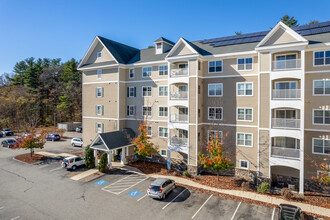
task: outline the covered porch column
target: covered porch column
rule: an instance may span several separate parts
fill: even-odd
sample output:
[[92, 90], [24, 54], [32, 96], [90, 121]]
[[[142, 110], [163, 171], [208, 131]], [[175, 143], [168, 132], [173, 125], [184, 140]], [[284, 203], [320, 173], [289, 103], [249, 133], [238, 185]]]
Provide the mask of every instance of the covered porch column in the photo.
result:
[[98, 152], [95, 148], [93, 151], [94, 153], [95, 163], [95, 167], [99, 166], [98, 165], [98, 160], [97, 156]]
[[111, 150], [107, 151], [108, 166], [110, 170], [111, 168], [112, 170], [112, 157]]

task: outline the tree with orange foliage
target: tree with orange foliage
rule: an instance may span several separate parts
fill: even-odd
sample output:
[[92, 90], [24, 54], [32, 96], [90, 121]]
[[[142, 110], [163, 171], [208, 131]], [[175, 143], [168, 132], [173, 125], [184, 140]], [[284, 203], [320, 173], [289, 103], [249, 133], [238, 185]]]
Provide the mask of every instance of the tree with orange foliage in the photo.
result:
[[226, 157], [224, 152], [223, 151], [223, 147], [224, 143], [221, 140], [217, 134], [215, 137], [211, 135], [211, 140], [208, 141], [207, 146], [208, 155], [205, 155], [200, 152], [198, 153], [199, 159], [199, 163], [204, 166], [204, 168], [212, 169], [213, 170], [217, 172], [217, 178], [219, 184], [219, 178], [220, 170], [230, 169], [233, 165], [230, 161], [230, 159]]
[[32, 158], [34, 151], [35, 148], [41, 149], [45, 146], [44, 145], [46, 142], [45, 138], [47, 134], [46, 131], [42, 130], [40, 134], [41, 135], [37, 135], [35, 131], [33, 131], [21, 137], [20, 141], [18, 146], [19, 148], [30, 149], [30, 155]]
[[140, 131], [140, 133], [136, 139], [132, 142], [136, 145], [134, 151], [135, 149], [135, 152], [138, 156], [143, 158], [144, 162], [144, 166], [145, 164], [145, 159], [147, 156], [151, 156], [158, 151], [153, 147], [154, 145], [153, 143], [149, 141], [150, 137], [147, 136], [148, 129], [148, 125], [145, 123], [141, 123], [138, 130]]
[[321, 172], [320, 171], [317, 177], [312, 177], [312, 179], [316, 180], [319, 184], [324, 186], [325, 189], [328, 189], [330, 182], [330, 170], [328, 166], [324, 163], [319, 164], [315, 163], [315, 166], [319, 168]]

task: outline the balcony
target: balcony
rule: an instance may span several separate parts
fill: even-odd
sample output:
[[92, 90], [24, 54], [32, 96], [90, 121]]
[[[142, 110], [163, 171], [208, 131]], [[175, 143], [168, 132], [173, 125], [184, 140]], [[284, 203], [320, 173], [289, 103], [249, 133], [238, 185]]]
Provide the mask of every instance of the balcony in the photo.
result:
[[299, 159], [300, 157], [300, 151], [299, 149], [289, 148], [280, 147], [272, 146], [271, 149], [271, 156], [274, 157], [274, 156], [277, 157], [294, 158]]
[[272, 128], [285, 128], [296, 129], [300, 128], [300, 119], [283, 118], [272, 118]]
[[171, 114], [170, 121], [173, 122], [188, 122], [188, 115], [186, 114]]
[[179, 68], [177, 69], [171, 69], [171, 77], [181, 77], [188, 76], [188, 69], [186, 68]]
[[171, 137], [170, 138], [170, 145], [176, 145], [183, 146], [187, 146], [188, 142], [188, 138], [184, 138], [173, 136]]
[[188, 100], [188, 92], [184, 91], [185, 92], [171, 92], [170, 95], [170, 100]]
[[291, 70], [296, 69], [301, 69], [301, 60], [299, 59], [291, 59], [287, 60], [280, 60], [272, 61], [272, 70], [275, 71]]
[[301, 97], [301, 93], [300, 89], [273, 89], [272, 92], [272, 99], [282, 99], [280, 100], [287, 99], [300, 99]]

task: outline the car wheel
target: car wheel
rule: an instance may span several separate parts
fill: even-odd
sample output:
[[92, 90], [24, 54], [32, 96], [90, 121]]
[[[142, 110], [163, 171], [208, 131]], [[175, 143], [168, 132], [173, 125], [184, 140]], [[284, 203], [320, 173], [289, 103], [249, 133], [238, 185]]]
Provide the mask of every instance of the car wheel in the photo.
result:
[[75, 145], [76, 144], [72, 143], [72, 146], [75, 147]]
[[166, 193], [164, 193], [162, 197], [162, 198], [164, 201], [166, 197]]
[[72, 168], [72, 170], [76, 170], [77, 167], [75, 166], [77, 165], [73, 165]]

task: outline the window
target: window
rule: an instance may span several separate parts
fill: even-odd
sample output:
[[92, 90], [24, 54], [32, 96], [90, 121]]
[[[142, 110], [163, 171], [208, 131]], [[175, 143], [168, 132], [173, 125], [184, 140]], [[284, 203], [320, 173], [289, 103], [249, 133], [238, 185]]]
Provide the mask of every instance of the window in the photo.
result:
[[208, 87], [208, 96], [222, 96], [222, 92], [223, 84], [221, 83], [217, 84], [209, 84]]
[[97, 58], [101, 58], [102, 56], [102, 52], [98, 52], [97, 54]]
[[168, 66], [166, 65], [164, 66], [159, 66], [159, 76], [163, 76], [168, 75]]
[[211, 120], [222, 120], [222, 108], [220, 107], [209, 107], [208, 110], [208, 119]]
[[96, 87], [96, 97], [103, 97], [103, 88], [102, 87], [98, 87], [97, 89]]
[[249, 169], [249, 161], [245, 160], [239, 160], [239, 168], [244, 169]]
[[127, 97], [136, 97], [136, 87], [128, 87], [127, 90]]
[[159, 127], [159, 137], [167, 138], [168, 136], [168, 128], [166, 127]]
[[159, 97], [166, 96], [168, 96], [168, 86], [159, 86]]
[[237, 86], [237, 95], [240, 96], [252, 96], [253, 94], [253, 83], [238, 83]]
[[317, 154], [321, 154], [330, 155], [330, 139], [323, 139], [317, 138], [313, 138], [313, 153]]
[[101, 79], [102, 75], [102, 70], [97, 70], [97, 78], [100, 79]]
[[237, 70], [252, 70], [252, 66], [253, 60], [252, 58], [239, 58], [241, 59], [237, 59]]
[[103, 115], [103, 105], [97, 105], [96, 108], [96, 115]]
[[217, 138], [217, 135], [221, 140], [223, 136], [222, 133], [222, 131], [213, 130], [209, 130], [208, 133], [208, 140], [211, 141], [212, 136], [213, 138]]
[[321, 80], [314, 80], [313, 83], [313, 87], [314, 95], [330, 95], [330, 80], [326, 80], [325, 79]]
[[168, 107], [159, 107], [159, 117], [167, 117], [168, 115]]
[[143, 116], [151, 116], [152, 112], [152, 107], [150, 106], [144, 106], [142, 107], [143, 109], [142, 108]]
[[314, 52], [314, 65], [317, 66], [326, 65], [330, 65], [330, 51], [320, 51], [318, 52]]
[[162, 44], [160, 43], [156, 43], [156, 48], [159, 49], [161, 48]]
[[151, 137], [152, 135], [152, 127], [150, 126], [148, 126], [147, 131], [147, 136]]
[[131, 79], [135, 77], [135, 69], [129, 69], [129, 78]]
[[244, 133], [237, 133], [237, 145], [241, 146], [252, 147], [252, 136], [253, 136], [252, 134]]
[[163, 150], [162, 148], [161, 152], [161, 156], [167, 156], [167, 150]]
[[135, 116], [136, 114], [136, 106], [132, 105], [128, 105], [130, 106], [127, 106], [127, 115], [130, 116]]
[[330, 123], [330, 110], [318, 110], [314, 109], [313, 112], [313, 117], [314, 115], [313, 122], [314, 124], [327, 125], [329, 125]]
[[237, 108], [237, 121], [253, 121], [253, 109], [251, 108]]
[[142, 92], [143, 92], [142, 96], [145, 97], [151, 97], [152, 95], [152, 87], [150, 86], [146, 87], [142, 87]]
[[142, 77], [150, 77], [151, 76], [152, 68], [153, 67], [144, 67], [142, 73], [143, 74]]
[[96, 132], [99, 133], [103, 133], [103, 123], [96, 123]]
[[209, 61], [209, 73], [210, 73], [222, 72], [222, 60], [217, 60], [219, 61]]

